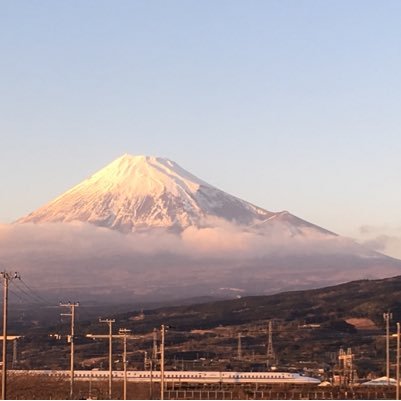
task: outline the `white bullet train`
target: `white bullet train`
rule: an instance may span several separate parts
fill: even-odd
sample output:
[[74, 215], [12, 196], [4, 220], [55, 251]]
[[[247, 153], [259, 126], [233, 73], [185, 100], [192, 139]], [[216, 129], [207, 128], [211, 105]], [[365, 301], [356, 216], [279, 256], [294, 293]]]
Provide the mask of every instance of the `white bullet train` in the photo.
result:
[[[164, 371], [164, 381], [171, 383], [247, 383], [274, 384], [318, 384], [322, 381], [318, 379], [302, 375], [298, 373], [280, 372], [230, 372], [208, 371]], [[151, 382], [149, 381], [159, 382], [161, 377], [160, 371], [127, 371], [127, 377], [128, 381], [133, 382]], [[42, 375], [54, 377], [70, 377], [70, 371], [66, 370], [10, 370], [10, 374], [23, 375]], [[75, 370], [74, 377], [79, 380], [90, 380], [107, 379], [109, 376], [109, 371], [105, 370]], [[124, 375], [124, 371], [113, 371], [113, 378], [119, 379], [123, 379]]]

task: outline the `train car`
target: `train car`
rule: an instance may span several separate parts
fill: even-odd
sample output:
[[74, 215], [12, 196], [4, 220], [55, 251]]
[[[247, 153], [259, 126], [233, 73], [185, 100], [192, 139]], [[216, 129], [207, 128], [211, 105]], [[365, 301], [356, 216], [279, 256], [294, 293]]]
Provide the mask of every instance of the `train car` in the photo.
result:
[[[321, 380], [303, 375], [298, 373], [280, 372], [235, 372], [203, 371], [164, 371], [164, 382], [187, 383], [245, 383], [278, 384], [283, 383], [292, 384], [319, 384]], [[127, 371], [127, 378], [129, 382], [147, 382], [151, 381], [158, 382], [161, 380], [161, 371]], [[64, 370], [11, 370], [9, 373], [19, 375], [23, 374], [28, 375], [43, 375], [53, 377], [70, 377], [70, 371]], [[90, 380], [105, 379], [109, 377], [109, 370], [75, 370], [74, 377], [78, 380]], [[118, 379], [123, 379], [124, 375], [124, 371], [113, 371], [113, 378]]]

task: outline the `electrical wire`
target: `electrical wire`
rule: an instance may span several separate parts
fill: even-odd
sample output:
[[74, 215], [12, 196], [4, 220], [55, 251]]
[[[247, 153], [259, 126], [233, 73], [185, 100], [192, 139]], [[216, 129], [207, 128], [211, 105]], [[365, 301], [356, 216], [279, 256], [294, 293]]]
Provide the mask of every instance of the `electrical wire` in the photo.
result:
[[48, 304], [52, 304], [52, 302], [51, 302], [47, 299], [38, 293], [34, 290], [21, 278], [20, 281], [28, 291], [29, 291], [38, 299]]
[[9, 292], [19, 299], [20, 301], [24, 301], [24, 300], [20, 295], [9, 288]]
[[12, 284], [20, 293], [24, 294], [28, 301], [32, 302], [36, 304], [45, 306], [48, 303], [43, 303], [43, 301], [41, 300], [39, 300], [31, 294], [26, 291], [20, 286], [18, 284], [16, 281], [13, 281]]

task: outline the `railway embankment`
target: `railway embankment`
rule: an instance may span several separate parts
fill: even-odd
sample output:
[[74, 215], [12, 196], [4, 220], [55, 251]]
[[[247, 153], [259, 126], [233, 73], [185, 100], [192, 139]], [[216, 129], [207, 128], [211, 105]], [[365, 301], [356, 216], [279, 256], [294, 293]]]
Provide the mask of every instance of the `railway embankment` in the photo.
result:
[[[263, 385], [259, 384], [228, 384], [166, 383], [164, 395], [164, 399], [169, 400], [260, 400], [266, 399], [289, 400], [378, 400], [395, 399], [395, 386], [381, 386], [369, 387], [365, 386], [343, 387], [336, 386], [323, 388], [315, 385], [300, 385], [278, 384]], [[69, 380], [65, 378], [47, 377], [39, 376], [35, 377], [18, 375], [9, 377], [8, 399], [69, 399]], [[74, 388], [74, 399], [108, 399], [108, 381], [106, 380], [77, 381]], [[127, 399], [155, 400], [160, 399], [160, 383], [136, 383], [128, 382], [127, 393]], [[116, 380], [113, 384], [112, 398], [117, 400], [123, 398], [123, 384], [121, 380]]]

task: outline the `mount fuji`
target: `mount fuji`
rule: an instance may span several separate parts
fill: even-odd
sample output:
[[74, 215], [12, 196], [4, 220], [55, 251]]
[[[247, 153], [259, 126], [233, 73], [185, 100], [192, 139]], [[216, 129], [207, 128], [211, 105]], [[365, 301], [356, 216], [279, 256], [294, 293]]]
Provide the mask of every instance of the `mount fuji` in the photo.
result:
[[42, 281], [46, 277], [46, 286], [57, 295], [61, 290], [82, 298], [107, 294], [110, 300], [158, 300], [206, 295], [220, 297], [250, 294], [263, 294], [293, 289], [313, 288], [364, 278], [382, 278], [401, 274], [401, 261], [383, 255], [284, 211], [274, 212], [266, 210], [226, 193], [196, 177], [172, 161], [164, 158], [144, 156], [133, 156], [125, 154], [49, 203], [12, 224], [0, 237], [0, 256], [4, 262], [19, 266], [34, 280], [40, 271]]
[[31, 214], [18, 220], [19, 223], [71, 222], [80, 221], [118, 230], [124, 233], [153, 228], [161, 228], [177, 232], [181, 232], [190, 226], [201, 227], [207, 226], [212, 218], [218, 218], [245, 227], [260, 227], [274, 221], [290, 227], [292, 231], [299, 233], [306, 228], [323, 234], [334, 235], [328, 231], [296, 217], [285, 211], [277, 213], [268, 211], [221, 191], [191, 174], [172, 161], [164, 158], [144, 156], [133, 156], [125, 154], [108, 165], [87, 179]]

